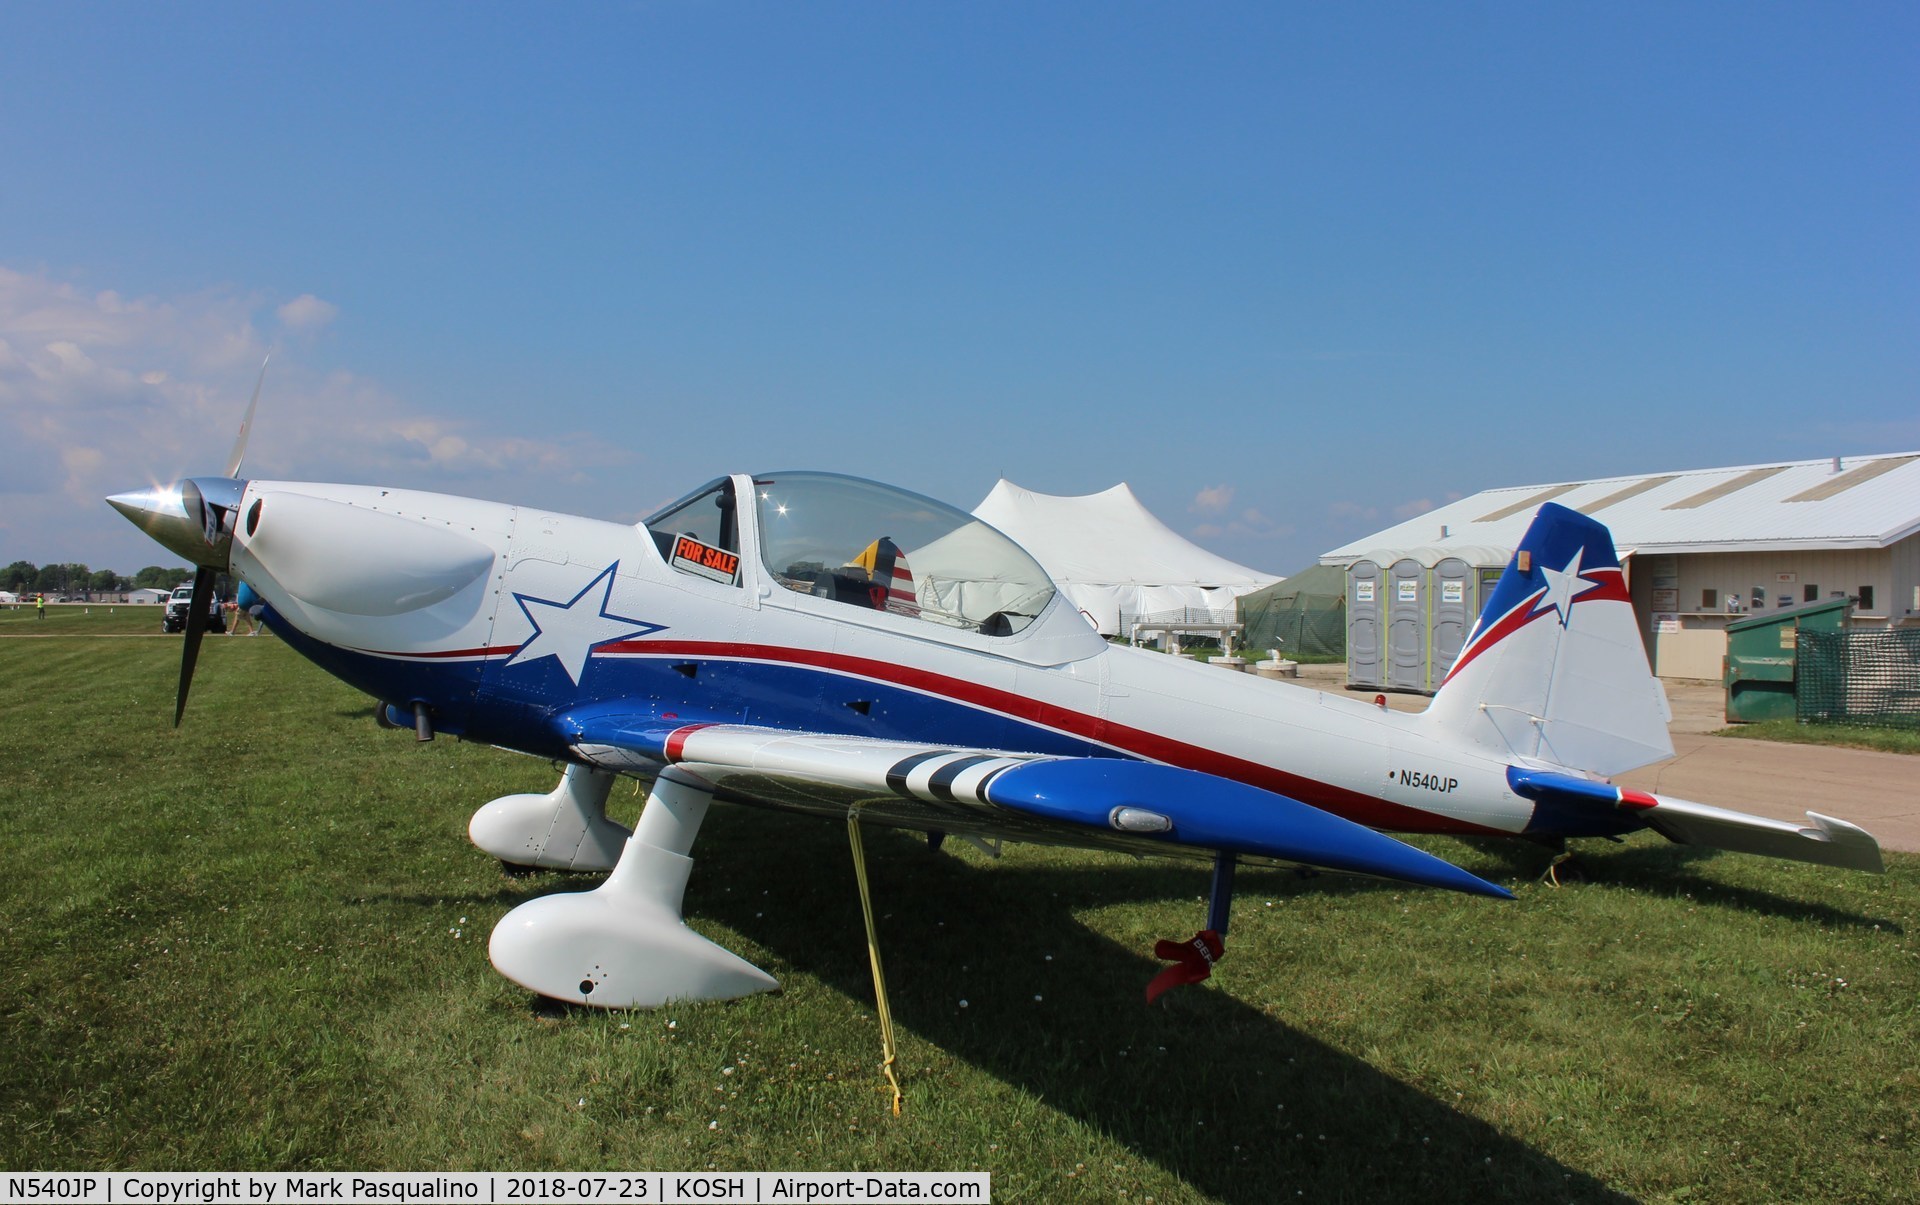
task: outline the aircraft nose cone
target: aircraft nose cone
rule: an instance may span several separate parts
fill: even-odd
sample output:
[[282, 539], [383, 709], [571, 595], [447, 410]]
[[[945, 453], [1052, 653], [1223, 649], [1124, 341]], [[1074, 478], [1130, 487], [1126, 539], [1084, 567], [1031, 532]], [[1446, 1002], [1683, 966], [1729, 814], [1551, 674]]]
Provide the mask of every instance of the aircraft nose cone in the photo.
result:
[[110, 496], [105, 500], [124, 516], [151, 534], [175, 523], [186, 523], [186, 514], [180, 493], [177, 488], [156, 487], [145, 490], [122, 493]]
[[199, 521], [190, 516], [181, 492], [177, 487], [157, 487], [113, 495], [105, 499], [109, 504], [160, 544], [195, 564], [207, 564], [211, 552]]

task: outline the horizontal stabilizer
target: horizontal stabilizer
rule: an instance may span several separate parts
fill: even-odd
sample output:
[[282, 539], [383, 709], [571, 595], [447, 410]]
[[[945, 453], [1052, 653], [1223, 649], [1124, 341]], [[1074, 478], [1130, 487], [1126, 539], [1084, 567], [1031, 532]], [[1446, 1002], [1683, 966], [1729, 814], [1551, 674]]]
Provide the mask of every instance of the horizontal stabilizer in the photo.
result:
[[1811, 823], [1800, 825], [1678, 799], [1655, 796], [1656, 806], [1643, 814], [1647, 826], [1676, 842], [1881, 873], [1885, 870], [1877, 840], [1857, 825], [1812, 811], [1805, 813]]
[[1881, 873], [1885, 870], [1878, 842], [1862, 827], [1808, 810], [1809, 824], [1803, 825], [1675, 798], [1624, 789], [1604, 782], [1561, 773], [1511, 767], [1507, 778], [1514, 793], [1535, 801], [1543, 814], [1551, 814], [1551, 830], [1564, 835], [1600, 835], [1647, 827], [1674, 842]]

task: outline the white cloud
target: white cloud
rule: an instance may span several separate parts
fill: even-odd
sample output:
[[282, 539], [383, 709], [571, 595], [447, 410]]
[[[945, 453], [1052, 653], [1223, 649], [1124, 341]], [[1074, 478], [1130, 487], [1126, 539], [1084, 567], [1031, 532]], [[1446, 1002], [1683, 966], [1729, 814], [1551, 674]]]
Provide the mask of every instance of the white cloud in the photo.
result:
[[281, 323], [290, 330], [303, 331], [318, 330], [331, 322], [338, 315], [338, 307], [308, 292], [278, 307], [276, 313]]
[[1222, 513], [1231, 505], [1235, 492], [1235, 487], [1226, 484], [1202, 488], [1190, 503], [1189, 510], [1196, 513]]
[[1378, 518], [1379, 512], [1377, 507], [1351, 500], [1335, 500], [1326, 504], [1326, 511], [1330, 519], [1338, 521], [1355, 521], [1372, 522]]
[[1210, 522], [1199, 524], [1189, 532], [1190, 537], [1197, 540], [1208, 540], [1225, 537], [1237, 540], [1264, 540], [1282, 538], [1295, 534], [1296, 528], [1289, 524], [1277, 523], [1257, 508], [1246, 507], [1224, 523]]
[[1429, 512], [1434, 509], [1434, 504], [1430, 498], [1421, 498], [1405, 502], [1393, 508], [1391, 514], [1395, 519], [1403, 521], [1408, 520]]
[[[165, 298], [126, 298], [111, 290], [89, 295], [64, 280], [0, 267], [0, 542], [3, 559], [98, 561], [126, 572], [165, 556], [158, 548], [136, 563], [145, 539], [101, 503], [103, 496], [196, 473], [219, 473], [267, 347], [254, 319], [271, 302], [221, 289]], [[425, 488], [496, 495], [524, 495], [525, 486], [577, 483], [593, 468], [625, 458], [584, 433], [540, 438], [498, 434], [475, 422], [428, 413], [367, 378], [346, 371], [317, 375], [294, 355], [273, 360], [243, 471], [252, 476], [359, 481], [400, 481]], [[313, 325], [331, 316], [335, 308], [306, 294], [277, 308], [283, 322]]]

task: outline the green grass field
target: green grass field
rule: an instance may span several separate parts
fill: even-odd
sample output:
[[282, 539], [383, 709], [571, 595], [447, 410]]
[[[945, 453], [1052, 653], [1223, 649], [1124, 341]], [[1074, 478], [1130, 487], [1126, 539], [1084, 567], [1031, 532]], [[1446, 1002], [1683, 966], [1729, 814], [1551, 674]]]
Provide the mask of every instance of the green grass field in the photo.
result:
[[37, 617], [34, 606], [29, 602], [15, 606], [0, 606], [0, 635], [97, 635], [160, 634], [163, 609], [160, 605], [100, 604], [48, 604], [44, 618]]
[[1905, 754], [1920, 754], [1920, 730], [1832, 724], [1803, 724], [1789, 718], [1733, 725], [1716, 731], [1713, 735], [1756, 740], [1766, 740], [1864, 749]]
[[[1212, 982], [1143, 1006], [1154, 938], [1188, 936], [1203, 920], [1204, 869], [1020, 846], [998, 861], [881, 832], [867, 839], [908, 1099], [904, 1117], [889, 1116], [850, 858], [841, 825], [735, 808], [717, 808], [703, 835], [686, 906], [693, 926], [778, 975], [785, 991], [744, 1001], [619, 1014], [544, 1006], [490, 970], [486, 934], [517, 901], [593, 883], [550, 873], [512, 879], [464, 840], [467, 815], [495, 794], [550, 788], [557, 770], [530, 758], [375, 729], [369, 702], [294, 657], [276, 638], [208, 638], [184, 729], [170, 729], [178, 638], [105, 638], [158, 626], [154, 610], [40, 621], [1, 611], [1, 932], [0, 1164], [7, 1169], [988, 1169], [998, 1200], [1540, 1200], [1883, 1201], [1920, 1198], [1920, 865], [1896, 854], [1884, 878], [1682, 849], [1645, 839], [1586, 850], [1594, 881], [1558, 890], [1534, 883], [1542, 859], [1515, 848], [1433, 841], [1430, 848], [1517, 889], [1513, 904], [1329, 877], [1243, 871], [1228, 955]], [[640, 800], [622, 785], [617, 813], [630, 822]]]

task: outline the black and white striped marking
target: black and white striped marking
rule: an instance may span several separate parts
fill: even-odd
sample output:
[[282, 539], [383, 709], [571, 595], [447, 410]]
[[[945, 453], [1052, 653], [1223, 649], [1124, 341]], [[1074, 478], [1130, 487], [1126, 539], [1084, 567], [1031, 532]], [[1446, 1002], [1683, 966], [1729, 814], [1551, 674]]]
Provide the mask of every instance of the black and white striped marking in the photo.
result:
[[949, 750], [934, 750], [899, 759], [886, 773], [888, 788], [903, 797], [929, 802], [957, 803], [963, 798], [988, 803], [987, 786], [994, 777], [1012, 767], [1029, 763], [1035, 759], [997, 756]]

